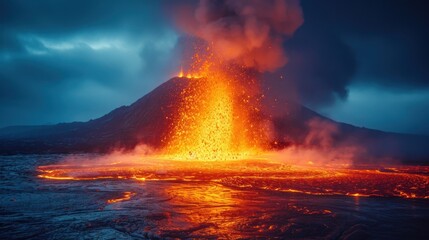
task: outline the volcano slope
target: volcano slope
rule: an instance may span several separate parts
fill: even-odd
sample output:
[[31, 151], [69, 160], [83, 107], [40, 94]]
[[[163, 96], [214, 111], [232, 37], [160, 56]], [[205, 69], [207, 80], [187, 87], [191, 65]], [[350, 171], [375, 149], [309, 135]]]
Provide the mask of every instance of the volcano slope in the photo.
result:
[[[13, 126], [0, 129], [0, 154], [6, 155], [11, 154], [77, 153], [105, 153], [115, 150], [131, 150], [140, 144], [144, 144], [156, 149], [163, 147], [163, 140], [167, 135], [172, 124], [172, 116], [177, 109], [177, 103], [181, 91], [192, 84], [195, 80], [175, 77], [164, 83], [129, 106], [122, 106], [97, 119], [84, 122], [61, 123], [54, 125], [28, 126]], [[356, 127], [348, 124], [336, 122], [317, 113], [295, 102], [286, 100], [278, 101], [264, 100], [262, 104], [261, 117], [272, 126], [267, 150], [279, 150], [294, 146], [308, 147], [312, 145], [331, 148], [358, 147], [365, 150], [355, 159], [392, 159], [411, 164], [429, 164], [429, 137], [416, 135], [391, 133]], [[318, 133], [326, 133], [327, 129], [332, 129], [328, 131], [329, 145], [324, 144], [326, 137], [309, 139], [310, 135], [321, 135]]]

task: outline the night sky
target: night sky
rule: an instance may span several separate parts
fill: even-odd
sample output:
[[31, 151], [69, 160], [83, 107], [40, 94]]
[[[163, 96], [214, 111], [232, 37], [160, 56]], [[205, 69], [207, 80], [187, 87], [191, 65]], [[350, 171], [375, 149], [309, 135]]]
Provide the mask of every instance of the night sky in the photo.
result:
[[[2, 0], [0, 4], [0, 127], [12, 125], [51, 124], [59, 122], [85, 121], [99, 117], [119, 106], [130, 104], [158, 85], [175, 75], [179, 68], [181, 34], [173, 22], [170, 5], [178, 1], [30, 1]], [[429, 18], [425, 1], [409, 0], [396, 1], [366, 0], [301, 0], [305, 23], [295, 32], [293, 37], [284, 43], [289, 61], [286, 66], [274, 73], [266, 74], [272, 78], [279, 75], [285, 75], [284, 94], [288, 94], [291, 85], [298, 94], [296, 98], [305, 105], [335, 120], [360, 126], [388, 131], [429, 135]]]

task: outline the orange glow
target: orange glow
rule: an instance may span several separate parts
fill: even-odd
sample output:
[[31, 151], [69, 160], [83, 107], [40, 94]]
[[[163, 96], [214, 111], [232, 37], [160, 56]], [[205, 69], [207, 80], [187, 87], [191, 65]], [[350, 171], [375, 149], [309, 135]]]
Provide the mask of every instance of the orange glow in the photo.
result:
[[110, 203], [115, 203], [130, 200], [128, 199], [132, 199], [130, 198], [136, 194], [132, 192], [124, 192], [122, 197], [118, 198], [111, 199], [107, 200], [107, 203], [112, 204]]
[[183, 68], [182, 66], [178, 75], [179, 78], [185, 77], [184, 76]]
[[110, 179], [144, 181], [180, 181], [185, 182], [212, 181], [227, 187], [264, 190], [302, 194], [317, 195], [340, 195], [354, 197], [392, 197], [429, 199], [429, 167], [422, 166], [408, 167], [395, 167], [395, 172], [376, 169], [348, 169], [292, 166], [277, 162], [270, 161], [266, 159], [254, 160], [224, 161], [202, 161], [194, 160], [192, 164], [186, 161], [169, 160], [162, 157], [156, 159], [137, 159], [136, 162], [100, 165], [60, 165], [42, 166], [37, 169], [40, 173], [39, 177], [49, 180], [83, 180]]
[[[245, 207], [245, 201], [235, 198], [233, 193], [226, 187], [219, 185], [210, 186], [197, 184], [190, 184], [192, 190], [184, 189], [182, 185], [178, 184], [179, 185], [170, 185], [166, 188], [164, 190], [165, 197], [170, 199], [171, 204], [175, 205], [179, 205], [187, 204], [197, 206], [205, 206], [192, 209], [188, 207], [183, 208], [181, 216], [182, 215], [185, 221], [196, 225], [205, 223], [209, 220], [213, 219], [232, 210], [237, 206], [241, 206]], [[231, 232], [227, 230], [233, 228], [236, 223], [233, 221], [219, 221], [220, 226], [216, 230], [217, 233], [222, 233], [231, 238]], [[172, 222], [162, 227], [166, 229], [177, 229], [177, 222]]]
[[203, 60], [199, 55], [195, 55], [195, 74], [187, 73], [186, 78], [199, 80], [188, 83], [190, 85], [180, 93], [181, 99], [178, 108], [177, 117], [170, 134], [165, 140], [166, 146], [164, 153], [172, 159], [185, 160], [201, 160], [205, 161], [246, 159], [262, 151], [261, 145], [265, 140], [265, 136], [261, 127], [258, 127], [258, 122], [253, 119], [251, 114], [259, 110], [258, 96], [252, 96], [249, 89], [239, 81], [246, 82], [242, 78], [250, 78], [246, 74], [244, 69], [238, 70], [225, 67], [220, 60], [216, 60], [211, 54]]
[[198, 79], [203, 77], [197, 73], [186, 73], [186, 75], [181, 67], [181, 69], [179, 73], [178, 73], [177, 77], [181, 78], [194, 79]]

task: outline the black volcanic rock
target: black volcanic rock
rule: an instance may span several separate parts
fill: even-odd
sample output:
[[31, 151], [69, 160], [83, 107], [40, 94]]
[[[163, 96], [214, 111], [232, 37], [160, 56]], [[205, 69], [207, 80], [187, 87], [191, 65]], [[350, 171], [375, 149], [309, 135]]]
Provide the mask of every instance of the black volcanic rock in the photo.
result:
[[[58, 153], [99, 152], [108, 152], [114, 149], [120, 149], [129, 150], [141, 143], [157, 148], [163, 146], [162, 140], [167, 134], [172, 123], [172, 116], [176, 112], [180, 91], [194, 82], [184, 78], [174, 78], [164, 83], [129, 106], [121, 106], [100, 118], [86, 122], [63, 123], [54, 125], [36, 126], [13, 126], [0, 129], [0, 154]], [[278, 149], [285, 148], [291, 145], [302, 145], [309, 144], [307, 136], [314, 131], [319, 131], [308, 124], [314, 121], [322, 123], [320, 131], [324, 131], [325, 126], [332, 127], [336, 130], [329, 136], [332, 148], [340, 146], [358, 146], [365, 149], [365, 157], [398, 159], [407, 162], [424, 162], [429, 163], [429, 137], [404, 134], [389, 133], [357, 127], [328, 119], [301, 105], [287, 100], [275, 100], [267, 98], [263, 101], [262, 118], [272, 123], [273, 129], [271, 146]]]

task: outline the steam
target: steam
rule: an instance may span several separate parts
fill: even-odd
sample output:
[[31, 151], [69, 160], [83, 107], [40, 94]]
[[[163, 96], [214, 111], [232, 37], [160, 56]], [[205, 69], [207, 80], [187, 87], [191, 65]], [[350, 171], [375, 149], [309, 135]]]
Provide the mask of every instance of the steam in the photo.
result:
[[124, 149], [118, 148], [109, 154], [97, 155], [92, 154], [70, 155], [62, 159], [61, 164], [68, 165], [78, 165], [82, 166], [93, 167], [107, 165], [123, 164], [128, 165], [136, 165], [141, 164], [143, 159], [147, 161], [153, 156], [157, 156], [158, 152], [152, 147], [144, 144], [139, 144], [131, 151]]
[[352, 167], [360, 157], [366, 155], [365, 151], [358, 143], [337, 144], [335, 140], [336, 135], [340, 132], [337, 125], [331, 122], [317, 118], [313, 118], [307, 122], [308, 132], [304, 139], [302, 144], [295, 144], [274, 154], [274, 159], [296, 165], [334, 166], [337, 167]]
[[245, 67], [254, 68], [261, 72], [268, 71], [273, 71], [287, 63], [287, 59], [282, 45], [284, 40], [292, 36], [295, 31], [303, 22], [302, 11], [298, 0], [221, 0], [217, 1], [201, 0], [196, 8], [192, 8], [182, 12], [177, 20], [181, 29], [186, 33], [194, 37], [205, 40], [213, 49], [213, 53], [225, 61], [230, 61]]

